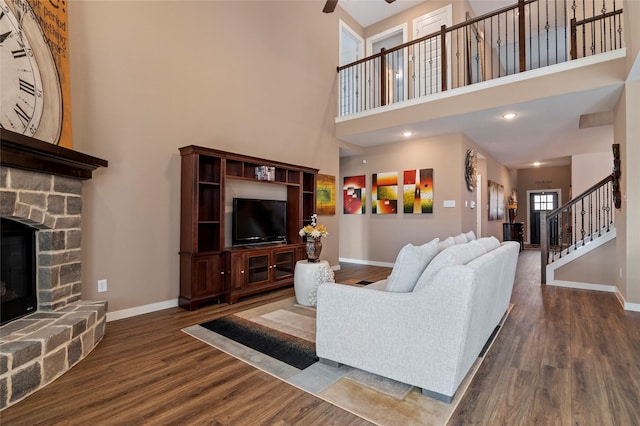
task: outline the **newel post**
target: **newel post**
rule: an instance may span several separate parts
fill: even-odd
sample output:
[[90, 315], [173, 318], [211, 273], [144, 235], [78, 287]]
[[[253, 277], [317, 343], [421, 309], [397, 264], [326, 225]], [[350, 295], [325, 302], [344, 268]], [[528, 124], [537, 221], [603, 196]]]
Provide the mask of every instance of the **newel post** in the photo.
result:
[[548, 244], [547, 215], [547, 211], [540, 211], [540, 237], [541, 259], [541, 283], [546, 285], [546, 269], [548, 258]]

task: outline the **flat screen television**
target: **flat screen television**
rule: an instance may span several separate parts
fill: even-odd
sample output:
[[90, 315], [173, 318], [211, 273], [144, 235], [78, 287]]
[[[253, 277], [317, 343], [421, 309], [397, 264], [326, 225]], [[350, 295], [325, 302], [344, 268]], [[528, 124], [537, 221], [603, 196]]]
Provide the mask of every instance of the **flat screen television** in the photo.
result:
[[260, 244], [278, 242], [286, 242], [287, 218], [286, 219], [287, 201], [274, 200], [237, 198], [233, 198], [232, 227], [232, 243], [234, 246], [243, 245]]

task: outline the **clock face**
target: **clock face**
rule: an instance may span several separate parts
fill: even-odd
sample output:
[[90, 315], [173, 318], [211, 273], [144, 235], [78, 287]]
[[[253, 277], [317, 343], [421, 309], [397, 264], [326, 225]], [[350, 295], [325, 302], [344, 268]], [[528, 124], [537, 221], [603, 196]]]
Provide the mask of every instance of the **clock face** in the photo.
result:
[[1, 101], [0, 124], [3, 128], [58, 145], [62, 124], [62, 99], [60, 83], [56, 66], [48, 44], [33, 12], [26, 0], [21, 2], [0, 0], [0, 31]]
[[0, 47], [1, 85], [1, 102], [2, 110], [0, 121], [2, 128], [30, 136], [35, 135], [39, 126], [43, 110], [43, 98], [42, 81], [34, 53], [28, 40], [23, 33], [16, 18], [3, 0], [0, 4]]

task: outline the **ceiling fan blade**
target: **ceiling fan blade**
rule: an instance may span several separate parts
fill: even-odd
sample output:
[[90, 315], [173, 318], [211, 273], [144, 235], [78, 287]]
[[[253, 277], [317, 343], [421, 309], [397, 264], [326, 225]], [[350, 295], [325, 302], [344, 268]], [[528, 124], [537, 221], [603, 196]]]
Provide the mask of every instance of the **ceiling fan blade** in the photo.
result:
[[334, 12], [338, 2], [338, 0], [327, 0], [323, 10], [324, 13], [330, 13]]

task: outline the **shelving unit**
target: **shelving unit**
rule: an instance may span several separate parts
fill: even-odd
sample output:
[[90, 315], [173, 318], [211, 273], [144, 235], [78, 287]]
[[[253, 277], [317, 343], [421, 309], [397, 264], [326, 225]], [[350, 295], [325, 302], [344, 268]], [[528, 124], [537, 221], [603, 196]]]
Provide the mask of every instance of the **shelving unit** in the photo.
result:
[[[182, 161], [181, 190], [180, 290], [179, 305], [190, 310], [205, 302], [225, 300], [232, 304], [240, 297], [292, 284], [295, 262], [304, 258], [304, 245], [298, 233], [299, 229], [311, 221], [311, 216], [315, 211], [315, 190], [318, 170], [299, 166], [191, 145], [180, 149]], [[258, 182], [268, 184], [285, 185], [287, 196], [287, 244], [246, 248], [225, 247], [225, 185], [228, 180]], [[267, 171], [263, 178], [258, 178], [257, 168]]]

